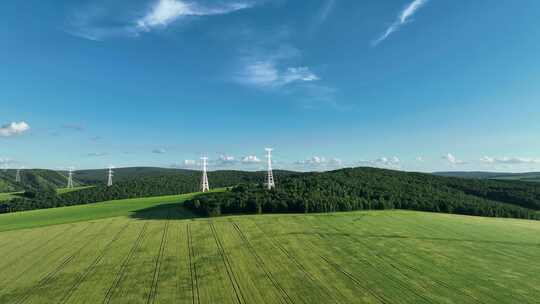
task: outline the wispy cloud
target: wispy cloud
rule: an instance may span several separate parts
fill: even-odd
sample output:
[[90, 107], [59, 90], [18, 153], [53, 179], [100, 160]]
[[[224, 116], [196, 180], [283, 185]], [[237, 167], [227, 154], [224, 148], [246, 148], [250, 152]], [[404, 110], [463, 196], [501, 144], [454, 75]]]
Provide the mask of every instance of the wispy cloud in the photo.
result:
[[343, 167], [343, 161], [338, 158], [330, 158], [328, 159], [322, 156], [313, 156], [311, 158], [294, 162], [294, 165], [303, 167], [303, 169], [312, 170], [324, 170], [337, 169]]
[[401, 27], [410, 21], [414, 14], [428, 2], [428, 0], [415, 0], [408, 4], [399, 14], [396, 19], [386, 30], [380, 37], [371, 42], [373, 47], [377, 45], [388, 38], [392, 34], [397, 31]]
[[165, 154], [166, 152], [167, 151], [163, 148], [155, 148], [157, 149], [153, 149], [152, 152], [152, 153], [157, 154]]
[[199, 16], [222, 15], [252, 7], [255, 3], [241, 2], [236, 2], [214, 6], [205, 6], [195, 2], [191, 2], [176, 0], [159, 0], [146, 15], [136, 21], [136, 25], [140, 30], [147, 31], [157, 27], [164, 27], [177, 20], [184, 17], [195, 16]]
[[10, 137], [23, 134], [24, 133], [30, 130], [30, 128], [29, 124], [24, 121], [19, 121], [21, 122], [13, 122], [5, 124], [0, 127], [0, 137]]
[[242, 163], [246, 164], [253, 163], [260, 163], [261, 161], [257, 156], [253, 155], [249, 155], [242, 158]]
[[312, 30], [318, 27], [326, 21], [330, 15], [334, 8], [336, 3], [336, 0], [326, 0], [322, 5], [319, 10], [315, 15], [315, 19], [314, 23], [312, 27]]
[[[71, 34], [86, 39], [98, 41], [114, 37], [137, 37], [142, 33], [151, 31], [155, 29], [163, 29], [179, 20], [191, 17], [199, 17], [228, 14], [237, 11], [253, 7], [257, 3], [253, 1], [235, 2], [223, 2], [218, 4], [206, 5], [195, 1], [173, 0], [158, 0], [144, 10], [137, 12], [124, 7], [113, 9], [109, 7], [109, 3], [99, 6], [95, 5], [83, 8], [71, 15], [68, 21], [69, 25], [66, 31]], [[131, 16], [139, 16], [134, 18]]]
[[282, 86], [297, 82], [309, 82], [316, 81], [320, 79], [317, 75], [312, 72], [309, 67], [291, 67], [280, 69], [277, 67], [277, 63], [271, 60], [265, 61], [255, 61], [248, 64], [243, 68], [243, 70], [237, 78], [238, 81], [243, 84], [269, 88]]
[[108, 153], [100, 152], [90, 152], [92, 153], [88, 153], [87, 156], [94, 157], [100, 157], [108, 155], [106, 154]]
[[480, 159], [481, 163], [490, 164], [510, 165], [535, 164], [540, 164], [540, 159], [523, 158], [519, 157], [505, 157], [499, 158], [493, 157], [485, 156]]
[[401, 167], [401, 160], [396, 156], [394, 156], [389, 158], [387, 157], [381, 157], [376, 159], [370, 160], [362, 160], [358, 162], [359, 165], [364, 166], [380, 168], [393, 169], [400, 169]]
[[61, 126], [64, 129], [68, 129], [77, 131], [81, 132], [85, 130], [85, 127], [83, 125], [77, 124], [65, 124]]
[[442, 155], [442, 159], [446, 160], [448, 162], [452, 165], [463, 165], [467, 164], [467, 162], [460, 160], [453, 155], [452, 153], [449, 153], [443, 156]]

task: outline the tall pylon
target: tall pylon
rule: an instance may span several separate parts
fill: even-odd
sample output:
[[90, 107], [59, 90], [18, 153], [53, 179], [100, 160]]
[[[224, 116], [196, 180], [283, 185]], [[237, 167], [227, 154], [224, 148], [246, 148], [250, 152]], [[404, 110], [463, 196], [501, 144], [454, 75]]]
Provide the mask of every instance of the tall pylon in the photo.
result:
[[113, 173], [114, 173], [113, 170], [114, 167], [113, 166], [109, 166], [108, 171], [108, 177], [107, 186], [109, 187], [113, 185], [113, 179], [112, 181]]
[[201, 188], [201, 192], [208, 192], [209, 190], [209, 184], [207, 174], [207, 163], [208, 157], [201, 157], [202, 163], [202, 171]]
[[70, 167], [68, 170], [68, 177], [67, 188], [70, 189], [74, 187], [73, 184], [73, 167]]
[[272, 162], [271, 158], [273, 149], [271, 148], [265, 148], [266, 152], [267, 164], [267, 181], [266, 185], [268, 190], [275, 188], [275, 184], [273, 175], [272, 166]]
[[21, 182], [21, 178], [20, 173], [21, 168], [20, 168], [18, 169], [17, 169], [15, 178], [15, 182], [19, 183]]

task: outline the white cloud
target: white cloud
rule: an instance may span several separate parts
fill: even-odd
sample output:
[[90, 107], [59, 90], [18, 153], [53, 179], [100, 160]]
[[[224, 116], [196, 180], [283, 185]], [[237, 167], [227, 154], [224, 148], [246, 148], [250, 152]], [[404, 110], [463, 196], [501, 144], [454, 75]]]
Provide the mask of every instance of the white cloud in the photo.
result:
[[416, 159], [416, 161], [421, 162], [425, 161], [423, 160], [425, 159], [421, 156], [417, 156]]
[[365, 166], [380, 168], [395, 169], [400, 169], [401, 167], [401, 162], [399, 158], [395, 156], [389, 158], [385, 157], [381, 157], [373, 160], [363, 160], [359, 162], [360, 165]]
[[339, 168], [343, 166], [343, 163], [341, 159], [337, 158], [332, 158], [328, 159], [324, 157], [320, 156], [314, 156], [310, 158], [305, 160], [297, 161], [293, 164], [305, 167], [308, 169], [320, 170], [335, 169]]
[[223, 162], [235, 162], [235, 157], [233, 156], [228, 155], [224, 154], [223, 154], [219, 156], [219, 160]]
[[195, 160], [191, 160], [187, 159], [185, 160], [184, 161], [184, 165], [188, 166], [191, 165], [196, 165], [196, 161]]
[[409, 22], [409, 21], [419, 9], [425, 5], [429, 0], [415, 0], [408, 4], [399, 14], [397, 18], [387, 29], [381, 36], [372, 42], [372, 47], [377, 45], [389, 37], [392, 33], [396, 32], [399, 28]]
[[262, 161], [256, 156], [254, 155], [249, 155], [242, 158], [242, 160], [243, 163], [258, 163]]
[[225, 5], [211, 7], [203, 6], [195, 2], [191, 2], [176, 0], [159, 0], [145, 16], [136, 21], [137, 27], [144, 31], [148, 31], [156, 27], [164, 27], [180, 18], [190, 16], [203, 16], [227, 14], [236, 11], [252, 7], [253, 3], [238, 2], [225, 4]]
[[[148, 32], [154, 29], [165, 28], [176, 21], [189, 17], [197, 17], [217, 15], [222, 15], [249, 8], [254, 6], [256, 2], [232, 2], [210, 5], [204, 5], [196, 1], [172, 0], [156, 0], [154, 4], [141, 14], [122, 7], [115, 6], [110, 4], [102, 6], [94, 5], [82, 8], [74, 13], [69, 19], [69, 25], [66, 31], [73, 35], [87, 39], [97, 41], [114, 37], [137, 37], [143, 32]], [[139, 17], [133, 19], [133, 15], [138, 15]]]
[[276, 62], [273, 60], [259, 60], [250, 62], [245, 65], [237, 78], [239, 83], [261, 87], [279, 87], [298, 82], [310, 82], [320, 80], [318, 76], [311, 71], [309, 67], [290, 67], [283, 69], [279, 69]]
[[488, 164], [495, 164], [510, 165], [531, 164], [540, 164], [540, 159], [523, 158], [517, 157], [506, 157], [498, 158], [486, 156], [485, 156], [480, 159], [481, 162]]
[[462, 165], [467, 164], [467, 162], [457, 159], [453, 154], [449, 153], [441, 157], [446, 160], [451, 164], [454, 165]]
[[166, 150], [162, 148], [157, 148], [153, 150], [152, 149], [152, 153], [157, 154], [165, 154], [166, 152]]
[[13, 136], [20, 135], [30, 130], [30, 126], [25, 122], [23, 121], [19, 121], [21, 122], [12, 122], [1, 126], [0, 129], [0, 137], [9, 137]]

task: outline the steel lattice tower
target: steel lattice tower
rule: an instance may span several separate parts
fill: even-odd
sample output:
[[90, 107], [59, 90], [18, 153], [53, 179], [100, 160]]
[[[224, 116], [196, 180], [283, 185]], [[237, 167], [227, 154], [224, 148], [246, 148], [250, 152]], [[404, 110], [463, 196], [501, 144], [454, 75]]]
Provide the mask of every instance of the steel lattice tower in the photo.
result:
[[201, 186], [201, 190], [202, 192], [206, 192], [209, 191], [209, 184], [207, 174], [207, 163], [208, 157], [201, 157], [202, 163], [202, 173]]
[[15, 182], [20, 183], [21, 181], [20, 170], [22, 169], [17, 169], [16, 173]]
[[113, 185], [113, 181], [112, 179], [114, 171], [113, 173], [113, 168], [111, 165], [108, 169], [108, 177], [107, 186], [109, 187]]
[[273, 149], [271, 148], [265, 148], [267, 155], [266, 153], [267, 163], [267, 183], [266, 183], [268, 191], [274, 188], [275, 188], [275, 184], [273, 175], [272, 166], [272, 162], [271, 158]]
[[68, 172], [68, 177], [67, 188], [71, 189], [72, 187], [73, 189], [73, 168], [70, 167]]

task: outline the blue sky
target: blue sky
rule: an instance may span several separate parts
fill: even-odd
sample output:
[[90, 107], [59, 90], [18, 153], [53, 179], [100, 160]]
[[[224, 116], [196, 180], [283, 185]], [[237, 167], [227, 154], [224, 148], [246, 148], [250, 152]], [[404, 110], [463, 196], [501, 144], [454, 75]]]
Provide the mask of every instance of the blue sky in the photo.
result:
[[302, 170], [319, 170], [366, 165], [418, 171], [458, 170], [523, 171], [540, 170], [540, 2], [535, 0], [511, 1], [426, 0], [364, 1], [328, 0], [298, 1], [286, 0], [182, 1], [178, 0], [10, 1], [2, 2], [0, 37], [0, 165], [12, 167], [79, 168], [140, 165], [194, 168], [202, 152], [210, 156], [212, 169], [236, 168], [255, 169], [264, 168], [264, 146], [274, 146], [275, 167]]

